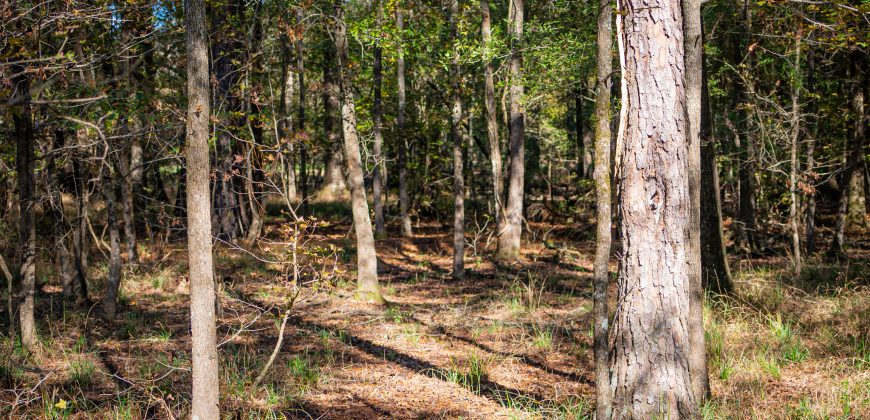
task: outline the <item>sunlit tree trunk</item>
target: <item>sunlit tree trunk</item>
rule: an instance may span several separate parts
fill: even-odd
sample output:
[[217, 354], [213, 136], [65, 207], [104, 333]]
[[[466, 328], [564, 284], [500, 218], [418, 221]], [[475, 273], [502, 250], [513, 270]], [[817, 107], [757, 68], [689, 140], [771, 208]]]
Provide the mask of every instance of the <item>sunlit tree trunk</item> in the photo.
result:
[[407, 176], [407, 152], [408, 144], [405, 129], [406, 86], [405, 79], [405, 66], [403, 45], [402, 41], [404, 26], [402, 9], [398, 8], [396, 12], [396, 21], [397, 31], [400, 37], [397, 43], [397, 85], [398, 107], [396, 121], [397, 138], [396, 143], [398, 158], [399, 184], [399, 194], [400, 214], [402, 229], [402, 235], [405, 237], [412, 237], [413, 233], [409, 211], [410, 211], [410, 202], [408, 193]]
[[610, 102], [612, 82], [612, 21], [613, 17], [611, 0], [599, 0], [599, 8], [597, 24], [597, 72], [595, 117], [594, 176], [596, 195], [596, 245], [593, 270], [594, 280], [593, 302], [594, 324], [594, 343], [596, 402], [596, 416], [600, 419], [610, 419], [612, 414], [612, 392], [610, 386], [608, 338], [609, 326], [608, 289], [610, 281], [609, 264], [612, 244], [611, 221], [612, 216], [611, 203], [612, 198], [610, 166], [611, 129], [611, 106]]
[[701, 137], [703, 69], [703, 42], [700, 0], [682, 0], [685, 64], [685, 92], [687, 140], [688, 144], [688, 183], [689, 201], [688, 234], [686, 238], [686, 248], [688, 261], [689, 293], [690, 302], [688, 327], [690, 339], [689, 362], [692, 390], [697, 401], [701, 401], [706, 398], [710, 391], [705, 352], [704, 339], [702, 272], [701, 221], [702, 205], [701, 198], [702, 192], [701, 153]]
[[305, 66], [304, 33], [305, 29], [304, 18], [304, 14], [300, 6], [296, 11], [297, 26], [299, 25], [301, 33], [295, 42], [298, 80], [298, 114], [297, 118], [298, 130], [302, 135], [296, 144], [299, 148], [299, 181], [302, 203], [302, 213], [308, 215], [309, 190], [308, 169], [308, 146], [306, 143], [308, 136], [305, 130], [306, 120], [306, 110], [305, 101], [307, 96], [305, 81]]
[[790, 153], [789, 192], [790, 198], [789, 213], [792, 241], [792, 266], [795, 275], [799, 276], [801, 272], [802, 261], [800, 243], [799, 221], [797, 187], [797, 179], [799, 168], [799, 145], [801, 121], [800, 98], [801, 80], [800, 69], [801, 51], [802, 43], [800, 33], [796, 37], [796, 47], [793, 68], [794, 74], [792, 82], [792, 110], [791, 123], [792, 127]]
[[218, 354], [216, 344], [215, 291], [213, 273], [209, 189], [209, 149], [208, 145], [210, 113], [208, 59], [208, 34], [206, 29], [205, 6], [203, 0], [185, 0], [185, 16], [187, 44], [187, 95], [188, 99], [186, 164], [187, 168], [187, 224], [192, 342], [192, 400], [191, 415], [193, 419], [208, 420], [219, 418], [219, 404]]
[[523, 32], [524, 19], [523, 0], [510, 0], [508, 25], [510, 44], [509, 72], [510, 76], [509, 88], [510, 94], [510, 128], [509, 132], [510, 156], [508, 194], [504, 225], [500, 230], [498, 245], [498, 255], [500, 259], [508, 261], [519, 259], [523, 221], [523, 206], [525, 167], [525, 118], [524, 89], [522, 69]]
[[613, 414], [618, 418], [694, 418], [699, 415], [692, 388], [690, 353], [692, 342], [689, 329], [692, 286], [689, 271], [687, 235], [699, 233], [688, 231], [691, 200], [688, 183], [689, 141], [687, 134], [684, 53], [681, 4], [676, 0], [621, 0], [617, 18], [622, 68], [623, 92], [617, 162], [620, 181], [619, 208], [620, 231], [623, 247], [618, 286], [617, 307], [612, 334], [611, 376], [614, 408]]
[[326, 133], [329, 150], [325, 167], [323, 185], [318, 195], [318, 200], [325, 201], [332, 201], [346, 198], [348, 194], [348, 189], [342, 167], [343, 163], [342, 138], [340, 127], [336, 127], [336, 117], [340, 113], [339, 88], [336, 79], [336, 67], [334, 46], [327, 45], [324, 55], [323, 82], [322, 88], [324, 108], [322, 120], [324, 133]]
[[385, 303], [380, 291], [377, 274], [377, 260], [374, 240], [363, 178], [359, 139], [353, 97], [353, 91], [350, 78], [346, 73], [348, 62], [346, 27], [342, 0], [335, 0], [335, 28], [334, 39], [338, 60], [338, 81], [339, 81], [346, 164], [351, 193], [353, 218], [357, 241], [358, 282], [357, 293], [360, 299], [371, 303], [380, 304]]

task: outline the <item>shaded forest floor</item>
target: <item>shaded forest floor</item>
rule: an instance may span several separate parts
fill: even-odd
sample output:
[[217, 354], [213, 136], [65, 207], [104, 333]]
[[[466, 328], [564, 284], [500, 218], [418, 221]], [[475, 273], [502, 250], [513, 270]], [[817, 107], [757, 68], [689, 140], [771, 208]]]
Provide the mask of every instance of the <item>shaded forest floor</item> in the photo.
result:
[[[282, 310], [294, 288], [283, 270], [243, 252], [219, 245], [215, 259], [223, 308], [219, 328], [222, 410], [230, 418], [586, 418], [594, 408], [591, 305], [591, 232], [567, 226], [532, 225], [522, 265], [497, 265], [489, 258], [484, 234], [469, 251], [465, 281], [451, 281], [450, 228], [439, 224], [420, 225], [413, 240], [391, 235], [378, 241], [379, 272], [388, 307], [369, 306], [354, 300], [355, 252], [346, 217], [323, 229], [303, 247], [334, 245], [334, 261], [347, 272], [316, 285], [304, 287], [285, 330], [284, 344], [262, 384], [252, 385], [276, 343]], [[709, 365], [713, 397], [703, 408], [706, 418], [868, 418], [870, 412], [870, 241], [854, 242], [848, 261], [838, 266], [811, 259], [801, 279], [791, 277], [784, 257], [731, 258], [737, 293], [734, 297], [709, 299], [705, 311]], [[39, 266], [38, 320], [40, 345], [34, 352], [26, 352], [5, 333], [0, 338], [0, 414], [14, 418], [187, 418], [190, 400], [190, 343], [185, 244], [143, 246], [140, 266], [125, 268], [118, 318], [110, 323], [101, 319], [99, 303], [77, 309], [65, 303], [50, 267]], [[92, 300], [101, 296], [107, 269], [96, 251], [90, 277]], [[272, 237], [281, 235], [277, 218], [269, 222]]]

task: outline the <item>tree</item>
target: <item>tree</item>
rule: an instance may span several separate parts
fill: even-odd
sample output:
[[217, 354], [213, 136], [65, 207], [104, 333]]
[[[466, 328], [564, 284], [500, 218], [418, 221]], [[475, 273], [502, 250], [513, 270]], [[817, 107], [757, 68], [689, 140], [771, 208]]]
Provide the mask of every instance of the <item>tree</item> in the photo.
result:
[[451, 78], [451, 98], [452, 106], [450, 135], [452, 142], [453, 170], [453, 191], [454, 209], [453, 232], [453, 280], [461, 280], [464, 276], [464, 249], [465, 245], [464, 228], [465, 220], [464, 195], [465, 191], [463, 161], [462, 108], [460, 92], [461, 72], [459, 57], [457, 30], [459, 15], [459, 0], [450, 0], [450, 30], [453, 47]]
[[[373, 157], [375, 161], [372, 177], [373, 193], [373, 201], [375, 224], [375, 232], [379, 235], [386, 235], [383, 198], [384, 190], [384, 171], [382, 121], [383, 108], [382, 103], [382, 50], [380, 44], [376, 36], [373, 52], [373, 100], [372, 111], [374, 140], [373, 145]], [[383, 12], [382, 0], [375, 0], [376, 28], [380, 28]]]
[[702, 183], [701, 164], [701, 137], [703, 68], [704, 57], [701, 12], [701, 2], [697, 0], [682, 0], [685, 64], [685, 94], [687, 138], [688, 144], [688, 176], [689, 210], [687, 248], [690, 302], [689, 312], [690, 322], [688, 326], [691, 343], [689, 354], [691, 381], [695, 400], [702, 401], [710, 392], [704, 345], [702, 269], [701, 222], [701, 190], [705, 187]]
[[213, 274], [209, 182], [209, 129], [210, 107], [209, 97], [208, 36], [206, 28], [205, 5], [203, 0], [186, 0], [185, 11], [187, 53], [187, 94], [188, 98], [186, 171], [187, 177], [187, 224], [192, 342], [192, 419], [219, 419], [219, 405], [218, 355], [216, 344], [215, 291]]
[[32, 111], [30, 103], [30, 81], [23, 66], [15, 65], [12, 73], [16, 75], [13, 80], [16, 103], [11, 109], [14, 134], [16, 138], [16, 170], [18, 175], [19, 205], [19, 287], [20, 287], [18, 300], [21, 342], [24, 347], [30, 349], [35, 345], [37, 336], [34, 312], [36, 241], [35, 210], [36, 203], [35, 186], [36, 182], [34, 168], [34, 129]]
[[618, 284], [617, 307], [612, 331], [613, 349], [610, 366], [615, 417], [650, 418], [659, 415], [693, 418], [698, 415], [697, 401], [692, 390], [689, 354], [692, 344], [690, 333], [691, 280], [687, 258], [687, 239], [689, 224], [688, 148], [684, 67], [683, 29], [680, 3], [676, 0], [629, 0], [620, 2], [617, 17], [623, 93], [617, 153], [617, 163], [620, 182], [619, 205], [620, 233], [623, 247]]
[[342, 123], [344, 135], [345, 156], [347, 167], [348, 179], [351, 191], [352, 210], [357, 242], [358, 281], [357, 286], [357, 295], [362, 300], [379, 305], [385, 303], [380, 291], [377, 274], [377, 260], [374, 240], [363, 178], [359, 139], [354, 105], [352, 83], [347, 73], [348, 61], [346, 26], [342, 1], [336, 0], [334, 4], [335, 14], [334, 42], [337, 56], [339, 89], [340, 90]]
[[493, 73], [492, 55], [491, 48], [492, 38], [490, 6], [488, 0], [480, 0], [481, 16], [482, 47], [484, 52], [484, 91], [485, 113], [493, 186], [494, 219], [498, 230], [503, 229], [503, 182], [501, 149], [496, 112]]
[[593, 270], [594, 280], [593, 303], [594, 323], [594, 348], [596, 388], [596, 416], [600, 419], [610, 419], [612, 412], [612, 399], [610, 386], [608, 336], [609, 327], [608, 290], [610, 277], [609, 266], [612, 241], [611, 224], [611, 202], [612, 198], [610, 170], [611, 128], [610, 95], [612, 84], [612, 6], [610, 0], [599, 0], [599, 7], [597, 25], [597, 65], [594, 156], [594, 176], [596, 196], [596, 244]]
[[397, 151], [399, 178], [399, 193], [400, 215], [402, 227], [402, 235], [405, 237], [413, 237], [413, 232], [409, 212], [410, 202], [408, 194], [407, 167], [407, 141], [405, 127], [406, 90], [405, 75], [405, 67], [403, 43], [403, 32], [404, 28], [403, 15], [401, 8], [397, 8], [396, 13], [396, 27], [399, 38], [397, 44], [397, 94], [398, 106], [396, 120], [396, 131], [398, 135], [396, 143]]
[[519, 258], [523, 220], [523, 206], [525, 170], [525, 120], [524, 91], [522, 65], [524, 7], [523, 0], [509, 0], [509, 17], [508, 21], [510, 40], [509, 74], [510, 110], [509, 142], [510, 148], [510, 166], [508, 184], [508, 194], [504, 226], [500, 231], [498, 246], [498, 256], [503, 260], [515, 260]]

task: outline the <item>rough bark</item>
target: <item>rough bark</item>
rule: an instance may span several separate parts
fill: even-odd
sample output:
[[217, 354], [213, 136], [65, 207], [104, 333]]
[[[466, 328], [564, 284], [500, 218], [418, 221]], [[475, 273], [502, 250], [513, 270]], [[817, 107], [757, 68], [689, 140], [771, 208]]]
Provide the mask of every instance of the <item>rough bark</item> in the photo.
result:
[[682, 0], [685, 59], [685, 95], [688, 150], [688, 183], [689, 201], [688, 234], [686, 241], [688, 264], [690, 308], [688, 329], [690, 337], [689, 362], [692, 390], [696, 401], [703, 401], [708, 395], [710, 391], [705, 353], [704, 338], [702, 273], [701, 214], [702, 210], [701, 193], [702, 185], [701, 162], [701, 136], [703, 68], [703, 43], [700, 0]]
[[357, 241], [358, 282], [357, 287], [357, 295], [361, 300], [376, 304], [384, 304], [385, 302], [380, 292], [377, 274], [377, 260], [374, 240], [363, 178], [359, 139], [351, 81], [345, 72], [348, 62], [346, 27], [343, 8], [341, 0], [334, 2], [335, 12], [335, 28], [334, 39], [338, 60], [338, 78], [340, 90], [342, 120], [348, 179], [351, 191], [352, 210]]
[[34, 149], [35, 145], [34, 130], [30, 100], [30, 89], [29, 80], [21, 66], [14, 66], [11, 74], [18, 74], [13, 81], [15, 96], [23, 98], [10, 108], [16, 145], [16, 170], [18, 175], [19, 205], [19, 275], [18, 306], [22, 346], [31, 350], [36, 343], [37, 332], [34, 317], [35, 271], [36, 247], [35, 208], [36, 204], [34, 162]]
[[692, 285], [687, 257], [688, 251], [686, 241], [689, 225], [688, 148], [681, 2], [674, 0], [622, 0], [617, 13], [624, 93], [619, 133], [617, 165], [620, 180], [619, 207], [620, 232], [623, 248], [618, 286], [617, 307], [612, 333], [613, 347], [611, 366], [614, 414], [618, 418], [650, 418], [660, 416], [672, 418], [694, 418], [698, 416], [697, 401], [693, 394], [690, 367], [691, 340], [689, 327]]
[[[383, 146], [382, 119], [382, 81], [383, 77], [382, 66], [382, 49], [376, 40], [373, 50], [373, 103], [372, 107], [373, 129], [373, 154], [374, 164], [372, 178], [374, 219], [376, 235], [382, 236], [386, 234], [383, 199], [384, 189], [383, 169], [384, 163], [382, 150]], [[382, 12], [382, 1], [378, 0], [376, 4], [376, 27], [380, 27]]]
[[208, 61], [208, 36], [206, 28], [204, 0], [185, 0], [187, 39], [187, 73], [188, 77], [187, 94], [188, 98], [186, 163], [187, 167], [187, 224], [192, 341], [192, 419], [209, 420], [219, 418], [219, 404], [218, 355], [216, 343], [215, 308], [215, 291], [213, 273], [209, 189], [209, 149], [208, 144], [210, 111]]
[[[47, 174], [46, 197], [48, 198], [49, 212], [52, 218], [56, 260], [58, 272], [60, 276], [64, 298], [71, 299], [75, 298], [74, 285], [77, 275], [73, 262], [73, 255], [70, 245], [70, 239], [74, 233], [71, 225], [64, 212], [61, 187], [62, 174], [57, 164], [58, 156], [56, 155], [48, 159], [46, 163]], [[52, 146], [52, 152], [65, 145], [66, 134], [63, 129], [55, 129], [54, 142]]]
[[611, 0], [599, 0], [599, 8], [597, 24], [597, 72], [595, 114], [594, 175], [596, 195], [596, 245], [593, 270], [594, 281], [593, 300], [596, 404], [596, 418], [601, 419], [610, 419], [612, 414], [612, 397], [610, 385], [608, 337], [609, 326], [608, 291], [610, 277], [609, 266], [612, 242], [611, 224], [612, 214], [611, 202], [612, 198], [610, 166], [611, 123], [612, 49], [612, 21], [613, 17]]
[[453, 230], [453, 272], [452, 276], [454, 280], [462, 280], [464, 276], [464, 250], [465, 246], [464, 229], [465, 218], [464, 201], [464, 183], [463, 154], [462, 145], [463, 141], [462, 130], [462, 108], [460, 94], [460, 84], [461, 72], [459, 60], [459, 52], [457, 47], [457, 28], [459, 16], [459, 0], [451, 0], [450, 7], [450, 26], [451, 40], [454, 46], [453, 50], [451, 76], [452, 80], [451, 95], [452, 108], [451, 127], [450, 133], [453, 155], [453, 189], [454, 207]]
[[522, 228], [523, 224], [523, 206], [525, 167], [525, 123], [524, 88], [522, 70], [523, 24], [524, 19], [523, 0], [510, 0], [508, 25], [510, 44], [509, 72], [510, 76], [509, 88], [510, 95], [510, 133], [509, 137], [510, 151], [510, 166], [508, 185], [508, 194], [504, 226], [500, 230], [498, 245], [498, 257], [504, 261], [518, 260], [520, 253]]
[[501, 147], [498, 128], [495, 99], [493, 69], [491, 58], [491, 20], [490, 8], [488, 0], [480, 0], [482, 19], [481, 27], [482, 37], [482, 45], [485, 56], [484, 74], [485, 104], [485, 115], [489, 147], [489, 154], [493, 186], [493, 195], [494, 217], [498, 229], [501, 230], [503, 226], [503, 181]]
[[405, 237], [412, 237], [413, 233], [410, 215], [410, 202], [408, 193], [407, 168], [407, 153], [408, 143], [405, 130], [405, 114], [406, 100], [405, 67], [403, 46], [402, 39], [404, 26], [402, 9], [398, 8], [396, 12], [396, 24], [399, 37], [397, 44], [397, 91], [398, 107], [396, 120], [397, 138], [396, 146], [398, 154], [399, 188], [399, 196], [400, 214], [402, 229], [402, 235]]
[[[811, 256], [815, 251], [815, 244], [816, 234], [815, 229], [816, 199], [816, 174], [815, 153], [816, 139], [818, 135], [818, 118], [816, 118], [814, 128], [812, 133], [806, 141], [806, 167], [805, 171], [806, 175], [805, 179], [806, 185], [806, 205], [804, 219], [805, 240], [804, 245], [807, 255]], [[815, 97], [815, 49], [810, 45], [808, 48], [807, 61], [807, 76], [806, 89], [810, 97]], [[815, 115], [816, 104], [814, 100], [810, 99], [808, 106], [810, 115]]]
[[282, 80], [281, 97], [279, 107], [279, 113], [281, 118], [278, 123], [278, 131], [280, 138], [278, 141], [279, 146], [284, 153], [282, 153], [283, 167], [284, 176], [283, 181], [284, 185], [283, 192], [286, 196], [289, 202], [294, 202], [297, 198], [297, 189], [293, 155], [293, 148], [291, 140], [292, 124], [291, 112], [290, 112], [294, 90], [294, 73], [289, 69], [291, 60], [290, 53], [289, 40], [286, 35], [282, 35], [281, 39], [282, 59]]
[[323, 74], [323, 101], [324, 105], [323, 126], [329, 145], [329, 151], [325, 168], [323, 185], [317, 196], [318, 201], [333, 201], [348, 198], [347, 186], [342, 168], [343, 161], [342, 142], [342, 136], [336, 127], [335, 118], [340, 111], [339, 90], [336, 78], [335, 49], [327, 46]]

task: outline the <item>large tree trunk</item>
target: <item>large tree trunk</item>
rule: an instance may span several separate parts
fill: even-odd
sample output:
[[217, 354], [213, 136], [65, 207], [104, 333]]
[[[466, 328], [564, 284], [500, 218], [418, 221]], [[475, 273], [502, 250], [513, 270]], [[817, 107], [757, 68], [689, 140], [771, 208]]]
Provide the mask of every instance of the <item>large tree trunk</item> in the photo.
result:
[[402, 229], [402, 235], [405, 237], [412, 237], [413, 233], [410, 216], [410, 202], [408, 193], [407, 176], [407, 150], [408, 144], [405, 131], [405, 117], [406, 97], [405, 74], [405, 66], [402, 40], [404, 27], [403, 24], [403, 14], [401, 8], [397, 8], [396, 15], [396, 19], [397, 31], [400, 37], [397, 43], [397, 85], [398, 107], [396, 120], [397, 130], [397, 140], [396, 144], [398, 155], [399, 187], [399, 196], [400, 214]]
[[508, 261], [519, 259], [523, 221], [523, 204], [525, 169], [525, 108], [523, 102], [524, 90], [522, 70], [523, 30], [524, 13], [523, 8], [523, 0], [509, 0], [510, 4], [509, 8], [510, 58], [509, 70], [510, 76], [510, 169], [508, 187], [508, 195], [504, 226], [500, 231], [498, 246], [498, 255], [500, 259]]
[[209, 149], [208, 144], [210, 111], [208, 61], [208, 36], [206, 28], [205, 7], [203, 0], [185, 0], [187, 39], [188, 110], [187, 121], [187, 151], [186, 155], [187, 175], [188, 257], [189, 261], [192, 344], [192, 419], [219, 419], [219, 404], [218, 355], [216, 344], [215, 290], [213, 273], [209, 189]]
[[462, 108], [460, 94], [460, 82], [461, 72], [459, 60], [457, 29], [459, 14], [459, 0], [451, 0], [450, 13], [450, 27], [451, 39], [454, 46], [453, 50], [451, 75], [452, 79], [451, 96], [452, 102], [451, 135], [453, 156], [453, 187], [454, 209], [453, 232], [453, 280], [462, 280], [464, 276], [464, 249], [465, 245], [464, 228], [465, 219], [464, 200], [464, 178], [462, 140]]
[[493, 71], [491, 46], [491, 23], [490, 8], [488, 0], [480, 0], [482, 19], [481, 28], [482, 34], [482, 44], [485, 56], [484, 77], [486, 120], [487, 133], [489, 142], [489, 150], [493, 187], [493, 197], [494, 217], [497, 229], [501, 230], [503, 226], [503, 180], [501, 147], [496, 112]]
[[694, 418], [698, 416], [697, 401], [693, 394], [689, 360], [692, 343], [689, 326], [692, 288], [686, 240], [689, 233], [689, 212], [691, 204], [688, 181], [689, 142], [687, 132], [682, 20], [680, 2], [676, 0], [620, 0], [620, 9], [617, 13], [624, 92], [617, 163], [620, 179], [619, 209], [620, 231], [623, 247], [618, 287], [618, 302], [612, 334], [614, 352], [611, 358], [611, 366], [614, 413], [617, 418], [650, 418], [658, 416], [677, 418]]
[[701, 193], [702, 185], [701, 162], [701, 138], [703, 67], [704, 56], [700, 0], [682, 0], [685, 59], [685, 94], [688, 153], [688, 181], [689, 203], [688, 233], [686, 245], [688, 262], [689, 292], [690, 303], [688, 328], [690, 337], [689, 362], [692, 389], [696, 401], [703, 401], [710, 392], [704, 344], [702, 271], [701, 224]]
[[[373, 51], [373, 100], [372, 111], [374, 140], [373, 145], [373, 155], [374, 163], [372, 179], [375, 230], [379, 237], [386, 234], [383, 203], [384, 186], [383, 171], [384, 161], [382, 151], [383, 145], [382, 122], [382, 49], [376, 39]], [[380, 27], [382, 14], [382, 1], [376, 0], [376, 27]]]
[[14, 79], [15, 92], [20, 99], [11, 109], [14, 132], [16, 139], [16, 170], [18, 175], [19, 203], [19, 279], [20, 287], [18, 300], [21, 340], [23, 348], [32, 349], [36, 342], [36, 327], [34, 317], [35, 272], [36, 246], [35, 212], [36, 198], [35, 193], [34, 150], [35, 145], [34, 130], [30, 100], [29, 81], [23, 67], [17, 65], [12, 67], [12, 74], [19, 74]]
[[380, 305], [385, 303], [380, 291], [377, 274], [377, 259], [363, 177], [359, 139], [353, 99], [353, 91], [349, 77], [345, 72], [348, 64], [347, 42], [343, 6], [341, 0], [334, 2], [336, 23], [334, 38], [338, 62], [338, 77], [340, 92], [346, 163], [352, 201], [352, 210], [357, 241], [358, 281], [357, 292], [359, 299]]
[[608, 288], [610, 278], [609, 265], [612, 244], [611, 221], [611, 199], [612, 201], [610, 168], [611, 124], [611, 108], [610, 101], [612, 81], [612, 20], [613, 16], [611, 0], [599, 0], [599, 11], [597, 23], [597, 72], [595, 118], [594, 175], [596, 194], [596, 245], [593, 270], [594, 280], [593, 301], [596, 404], [596, 418], [601, 419], [610, 419], [612, 414], [612, 395], [610, 386], [608, 336], [609, 327]]
[[286, 35], [282, 35], [281, 39], [282, 59], [282, 84], [279, 108], [280, 119], [278, 123], [278, 133], [280, 137], [277, 142], [281, 151], [285, 152], [281, 154], [282, 164], [282, 169], [284, 173], [283, 180], [284, 185], [282, 193], [286, 195], [288, 202], [294, 202], [297, 198], [297, 189], [293, 155], [292, 136], [292, 124], [290, 112], [294, 88], [294, 72], [290, 71], [290, 53], [289, 40]]

